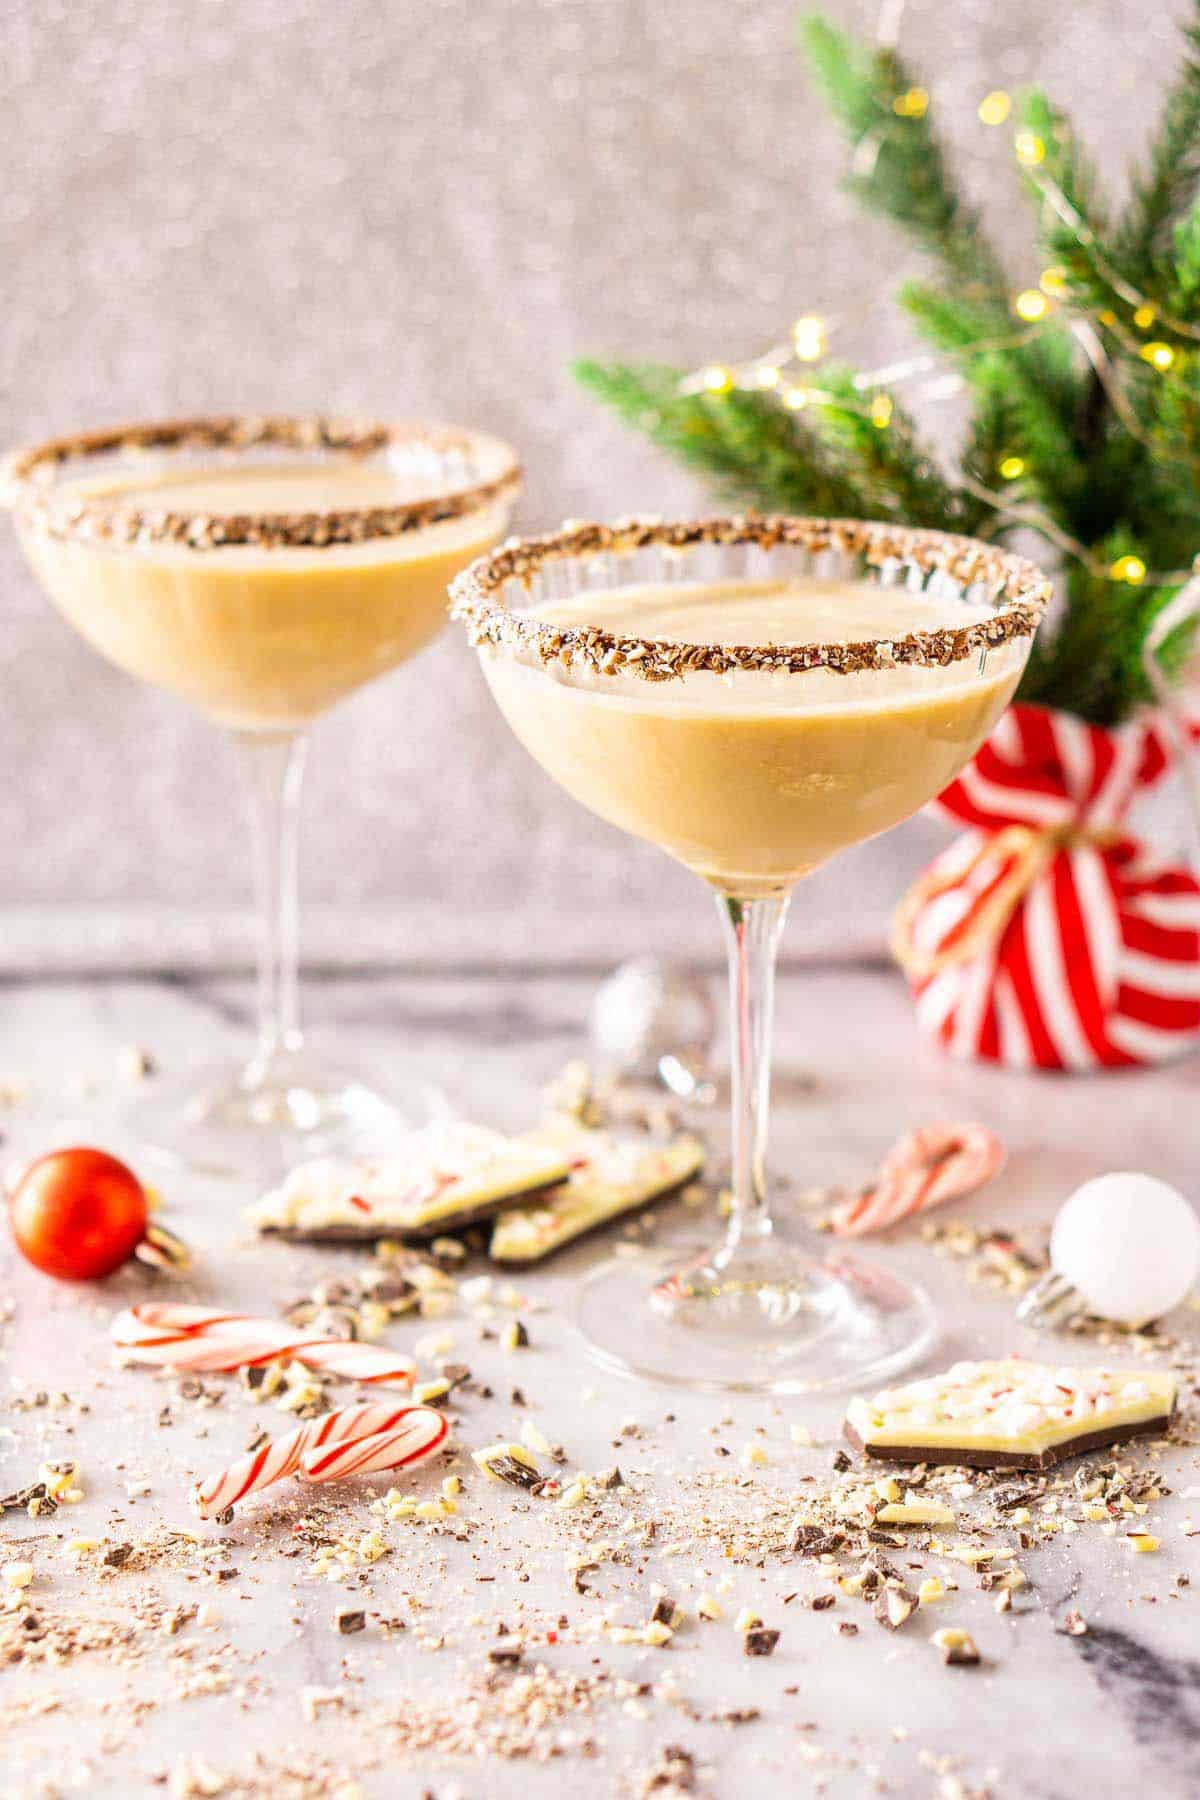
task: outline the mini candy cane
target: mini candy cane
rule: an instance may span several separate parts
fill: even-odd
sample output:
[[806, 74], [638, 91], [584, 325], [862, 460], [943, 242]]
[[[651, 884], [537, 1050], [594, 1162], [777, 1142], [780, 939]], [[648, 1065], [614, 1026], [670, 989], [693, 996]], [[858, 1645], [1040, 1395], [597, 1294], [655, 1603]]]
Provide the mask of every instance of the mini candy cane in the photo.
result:
[[993, 1177], [1003, 1165], [1006, 1156], [998, 1137], [984, 1126], [971, 1124], [960, 1126], [932, 1126], [917, 1130], [901, 1139], [886, 1156], [875, 1182], [843, 1203], [832, 1213], [831, 1228], [839, 1236], [856, 1236], [883, 1229], [925, 1209], [965, 1196]]
[[412, 1407], [396, 1426], [378, 1431], [374, 1435], [306, 1452], [301, 1459], [300, 1479], [317, 1483], [383, 1470], [395, 1470], [412, 1466], [427, 1459], [439, 1449], [449, 1432], [448, 1421], [433, 1408]]
[[312, 1336], [282, 1322], [200, 1307], [150, 1302], [124, 1310], [112, 1320], [111, 1335], [126, 1361], [201, 1372], [224, 1372], [290, 1358], [346, 1379], [370, 1384], [410, 1386], [416, 1369], [412, 1361], [396, 1352], [360, 1343]]
[[297, 1472], [303, 1457], [327, 1444], [341, 1443], [375, 1435], [395, 1427], [411, 1413], [426, 1414], [430, 1408], [364, 1403], [334, 1411], [279, 1438], [266, 1442], [196, 1488], [192, 1497], [193, 1509], [203, 1518], [220, 1517], [249, 1494]]

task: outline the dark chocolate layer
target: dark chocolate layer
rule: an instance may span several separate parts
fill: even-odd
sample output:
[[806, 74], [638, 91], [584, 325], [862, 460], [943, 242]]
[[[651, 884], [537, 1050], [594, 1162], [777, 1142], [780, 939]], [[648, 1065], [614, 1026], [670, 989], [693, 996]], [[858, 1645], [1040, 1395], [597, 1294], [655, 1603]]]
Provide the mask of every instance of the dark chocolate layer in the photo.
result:
[[844, 1436], [857, 1451], [875, 1459], [904, 1464], [930, 1463], [991, 1469], [1005, 1468], [1040, 1473], [1071, 1457], [1143, 1436], [1163, 1432], [1169, 1427], [1173, 1414], [1165, 1414], [1134, 1424], [1097, 1429], [1068, 1439], [1039, 1453], [914, 1445], [874, 1445], [863, 1441], [847, 1421], [843, 1428]]

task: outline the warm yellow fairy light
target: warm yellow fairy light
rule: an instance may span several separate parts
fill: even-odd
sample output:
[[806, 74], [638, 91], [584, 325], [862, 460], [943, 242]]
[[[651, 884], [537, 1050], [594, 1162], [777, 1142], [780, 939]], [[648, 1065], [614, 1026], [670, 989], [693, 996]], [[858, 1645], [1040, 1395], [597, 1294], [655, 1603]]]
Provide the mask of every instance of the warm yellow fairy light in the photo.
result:
[[927, 111], [929, 104], [928, 91], [921, 87], [913, 87], [896, 97], [893, 102], [893, 110], [898, 116], [910, 118], [922, 118]]
[[1175, 361], [1175, 351], [1169, 344], [1159, 341], [1152, 341], [1141, 346], [1139, 353], [1142, 358], [1160, 372], [1166, 372]]
[[703, 372], [703, 381], [705, 388], [714, 393], [721, 393], [729, 390], [732, 385], [733, 378], [728, 368], [721, 365], [713, 365], [706, 368]]
[[1012, 98], [1005, 90], [994, 90], [986, 95], [979, 105], [978, 114], [980, 121], [986, 126], [999, 126], [1009, 118], [1012, 108]]
[[1016, 295], [1013, 304], [1014, 310], [1020, 318], [1028, 322], [1035, 322], [1043, 318], [1048, 311], [1049, 303], [1045, 294], [1036, 289], [1027, 289]]
[[1024, 459], [1017, 455], [1008, 455], [999, 463], [999, 472], [1004, 479], [1010, 481], [1018, 479], [1024, 472], [1026, 467]]
[[1125, 582], [1131, 585], [1138, 585], [1145, 580], [1147, 569], [1143, 560], [1135, 554], [1126, 554], [1119, 557], [1110, 565], [1109, 572], [1112, 579]]
[[1053, 298], [1061, 297], [1066, 291], [1067, 285], [1066, 270], [1057, 266], [1052, 266], [1042, 271], [1039, 280], [1039, 285], [1044, 294]]
[[1044, 160], [1046, 153], [1046, 146], [1042, 138], [1030, 131], [1021, 131], [1016, 134], [1014, 145], [1017, 159], [1024, 167], [1035, 167]]
[[1157, 317], [1157, 308], [1148, 302], [1137, 307], [1132, 316], [1134, 326], [1141, 330], [1145, 330], [1152, 326]]
[[778, 385], [780, 378], [780, 369], [774, 365], [762, 364], [755, 369], [755, 381], [757, 386], [763, 389], [773, 389]]
[[807, 405], [809, 397], [808, 392], [805, 388], [797, 386], [790, 386], [784, 390], [781, 397], [784, 406], [792, 410], [800, 410]]
[[893, 403], [889, 395], [883, 394], [877, 394], [871, 402], [870, 415], [872, 425], [881, 430], [886, 428], [890, 423], [893, 413]]
[[823, 321], [818, 316], [808, 315], [798, 319], [793, 326], [793, 341], [796, 357], [802, 361], [816, 361], [825, 354], [825, 329]]

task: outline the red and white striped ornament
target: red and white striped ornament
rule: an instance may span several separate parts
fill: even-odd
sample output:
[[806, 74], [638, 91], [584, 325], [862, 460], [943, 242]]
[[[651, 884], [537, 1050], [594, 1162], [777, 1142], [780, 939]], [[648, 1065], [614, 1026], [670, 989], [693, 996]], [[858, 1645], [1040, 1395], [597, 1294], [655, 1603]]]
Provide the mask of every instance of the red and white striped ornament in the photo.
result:
[[935, 803], [935, 810], [969, 829], [920, 876], [897, 912], [893, 946], [916, 994], [919, 1024], [955, 1054], [1025, 1068], [1082, 1070], [1158, 1063], [1192, 1046], [1200, 1035], [1200, 884], [1186, 868], [1165, 863], [1123, 828], [1133, 798], [1163, 777], [1170, 760], [1162, 734], [1151, 719], [1109, 731], [1055, 711], [1020, 704], [1010, 710], [973, 761]]
[[123, 1362], [148, 1364], [201, 1373], [226, 1372], [282, 1360], [294, 1360], [342, 1378], [382, 1386], [411, 1386], [416, 1364], [398, 1352], [363, 1343], [316, 1336], [283, 1322], [191, 1305], [151, 1302], [125, 1309], [114, 1318], [109, 1331]]

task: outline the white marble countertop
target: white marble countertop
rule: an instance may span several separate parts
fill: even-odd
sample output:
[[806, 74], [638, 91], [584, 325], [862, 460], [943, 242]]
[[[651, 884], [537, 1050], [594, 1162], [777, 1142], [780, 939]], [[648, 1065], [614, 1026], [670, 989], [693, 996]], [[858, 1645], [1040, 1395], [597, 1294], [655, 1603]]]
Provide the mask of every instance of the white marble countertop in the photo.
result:
[[[1126, 1795], [1139, 1786], [1172, 1800], [1200, 1789], [1199, 1555], [1183, 1527], [1198, 1474], [1193, 1450], [1168, 1452], [1162, 1469], [1175, 1494], [1151, 1508], [1162, 1550], [1146, 1557], [1090, 1528], [1022, 1558], [1031, 1585], [1002, 1617], [968, 1572], [942, 1610], [888, 1634], [852, 1599], [815, 1614], [806, 1602], [828, 1586], [815, 1564], [773, 1555], [744, 1562], [697, 1536], [680, 1555], [671, 1515], [685, 1486], [720, 1469], [715, 1447], [730, 1448], [731, 1499], [743, 1508], [828, 1474], [842, 1406], [832, 1398], [726, 1401], [623, 1383], [588, 1363], [561, 1312], [575, 1276], [602, 1251], [589, 1243], [522, 1281], [531, 1348], [505, 1354], [471, 1316], [393, 1325], [387, 1340], [404, 1345], [443, 1330], [493, 1397], [469, 1394], [456, 1409], [463, 1449], [509, 1434], [528, 1415], [584, 1470], [621, 1464], [636, 1518], [665, 1521], [655, 1540], [589, 1577], [594, 1592], [580, 1597], [563, 1562], [582, 1523], [471, 1477], [455, 1529], [385, 1525], [390, 1554], [365, 1570], [365, 1588], [313, 1578], [308, 1552], [288, 1557], [308, 1496], [285, 1485], [224, 1528], [197, 1525], [185, 1503], [191, 1481], [239, 1455], [255, 1427], [288, 1424], [225, 1377], [219, 1406], [180, 1399], [169, 1379], [110, 1367], [106, 1320], [146, 1286], [133, 1270], [86, 1290], [55, 1284], [32, 1271], [0, 1240], [0, 1299], [13, 1304], [0, 1344], [0, 1491], [29, 1480], [44, 1456], [78, 1456], [86, 1499], [49, 1520], [3, 1514], [1, 1559], [27, 1549], [37, 1571], [28, 1606], [130, 1631], [125, 1648], [0, 1668], [0, 1794], [185, 1792], [402, 1795], [637, 1794], [669, 1744], [695, 1756], [697, 1792], [1017, 1798]], [[917, 1039], [901, 985], [879, 970], [789, 974], [781, 992], [776, 1166], [799, 1183], [861, 1177], [898, 1132], [933, 1118], [978, 1116], [1002, 1132], [1013, 1154], [1006, 1174], [956, 1215], [1035, 1234], [1078, 1180], [1112, 1167], [1144, 1167], [1196, 1193], [1198, 1065], [1084, 1081], [1023, 1077], [949, 1064]], [[0, 1079], [32, 1077], [35, 1102], [3, 1117], [9, 1163], [68, 1135], [134, 1151], [114, 1123], [120, 1045], [143, 1045], [168, 1069], [227, 1045], [243, 1020], [243, 985], [146, 983], [6, 985], [0, 1016]], [[346, 1045], [380, 1057], [415, 1048], [467, 1114], [504, 1127], [533, 1122], [540, 1085], [580, 1048], [591, 978], [459, 979], [403, 976], [319, 983], [310, 1008]], [[402, 1748], [420, 1722], [462, 1716], [499, 1620], [527, 1636], [527, 1662], [598, 1683], [591, 1705], [549, 1725], [575, 1738], [554, 1760], [448, 1757]], [[202, 1254], [182, 1296], [263, 1311], [351, 1265], [354, 1253], [250, 1245], [238, 1217], [248, 1186], [142, 1164], [175, 1224]], [[1020, 1351], [1099, 1361], [1088, 1342], [1041, 1342], [1015, 1324], [1010, 1300], [969, 1283], [908, 1229], [873, 1252], [927, 1282], [945, 1327], [939, 1359]], [[683, 1627], [666, 1651], [613, 1644], [590, 1629], [598, 1614], [640, 1624], [657, 1580], [692, 1614], [700, 1591], [720, 1592], [724, 1621]], [[140, 1543], [170, 1527], [203, 1540], [151, 1571], [78, 1569], [64, 1544], [73, 1535]], [[928, 1635], [947, 1622], [967, 1626], [985, 1658], [979, 1669], [943, 1669]], [[745, 1659], [731, 1620], [748, 1603], [783, 1633], [770, 1661]], [[408, 1627], [338, 1636], [332, 1613], [351, 1600]], [[148, 1622], [176, 1604], [212, 1609], [170, 1636]], [[735, 1458], [761, 1426], [770, 1463], [746, 1470]], [[1055, 1629], [1071, 1604], [1093, 1627], [1081, 1638]], [[360, 1531], [374, 1524], [358, 1491], [341, 1503]], [[28, 1405], [38, 1390], [70, 1395], [68, 1405]], [[812, 1429], [812, 1449], [790, 1443], [790, 1422]], [[516, 1382], [529, 1401], [524, 1415], [509, 1403]], [[1178, 1334], [1200, 1329], [1185, 1310]]]

